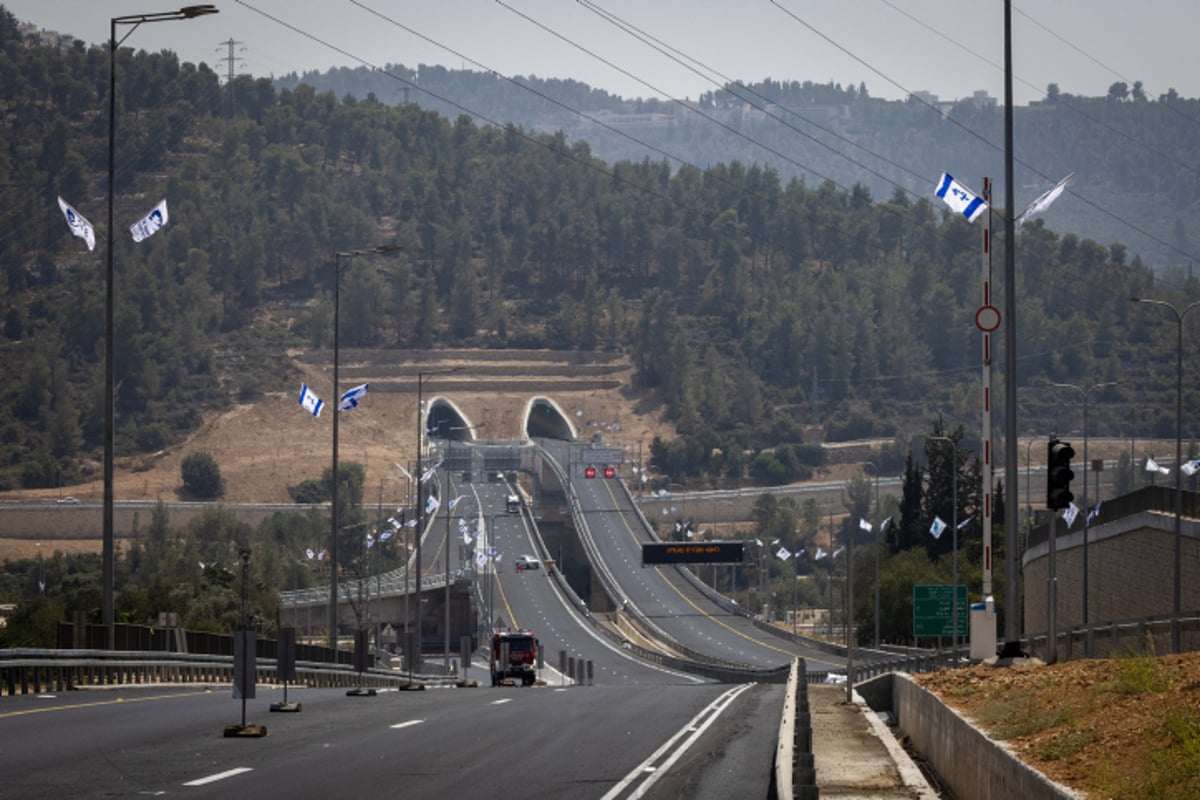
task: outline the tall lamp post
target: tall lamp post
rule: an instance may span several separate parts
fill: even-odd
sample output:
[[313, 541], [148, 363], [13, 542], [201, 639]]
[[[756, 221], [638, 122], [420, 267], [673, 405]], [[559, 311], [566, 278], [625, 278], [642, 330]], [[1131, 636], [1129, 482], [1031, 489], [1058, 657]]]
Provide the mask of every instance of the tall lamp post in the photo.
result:
[[339, 385], [340, 331], [340, 281], [343, 258], [347, 261], [356, 256], [389, 252], [401, 249], [394, 245], [384, 245], [379, 247], [335, 252], [333, 350], [334, 355], [332, 397], [334, 404], [332, 431], [331, 547], [331, 574], [328, 627], [328, 647], [336, 650], [338, 642], [337, 633], [338, 620], [339, 558], [338, 547], [340, 476], [339, 465], [339, 419], [341, 408], [341, 401]]
[[[210, 4], [185, 6], [176, 11], [111, 17], [110, 38], [107, 190], [108, 232], [106, 250], [105, 347], [104, 454], [103, 462], [104, 484], [102, 535], [102, 618], [107, 630], [107, 648], [115, 650], [114, 597], [114, 466], [115, 416], [114, 397], [115, 381], [114, 358], [114, 255], [115, 177], [116, 53], [120, 45], [143, 23], [182, 20], [218, 13], [218, 9]], [[131, 26], [129, 31], [118, 41], [117, 30], [120, 25]]]
[[1089, 621], [1089, 570], [1088, 547], [1088, 527], [1087, 516], [1089, 511], [1087, 471], [1090, 465], [1088, 458], [1088, 402], [1091, 391], [1114, 386], [1119, 382], [1094, 383], [1086, 387], [1065, 383], [1053, 383], [1054, 388], [1072, 389], [1082, 397], [1083, 421], [1083, 505], [1085, 516], [1085, 523], [1083, 533], [1082, 567], [1082, 620], [1085, 627]]
[[415, 559], [415, 578], [416, 590], [415, 627], [413, 647], [415, 652], [411, 654], [405, 653], [409, 668], [409, 682], [412, 682], [414, 662], [419, 658], [421, 646], [421, 622], [422, 618], [421, 593], [422, 542], [424, 531], [424, 518], [425, 512], [422, 488], [424, 474], [423, 456], [426, 428], [426, 416], [423, 404], [423, 388], [425, 380], [429, 377], [457, 372], [459, 367], [444, 370], [426, 371], [418, 371], [417, 455], [415, 479], [416, 483], [416, 507], [417, 521]]
[[1196, 301], [1179, 310], [1171, 303], [1162, 300], [1131, 297], [1132, 302], [1162, 306], [1173, 314], [1177, 323], [1177, 392], [1176, 415], [1175, 493], [1174, 550], [1174, 584], [1173, 611], [1175, 618], [1172, 624], [1172, 648], [1175, 653], [1181, 652], [1179, 617], [1181, 613], [1181, 586], [1182, 538], [1181, 520], [1182, 510], [1182, 488], [1181, 479], [1182, 451], [1181, 447], [1182, 427], [1182, 367], [1183, 325], [1184, 319], [1190, 311], [1200, 305], [1200, 301]]
[[958, 453], [957, 442], [949, 437], [943, 436], [928, 436], [926, 441], [942, 441], [950, 444], [952, 455], [951, 469], [952, 475], [952, 611], [952, 648], [955, 659], [957, 659], [958, 641], [958, 618], [959, 620], [957, 587], [958, 575], [958, 516], [957, 495]]

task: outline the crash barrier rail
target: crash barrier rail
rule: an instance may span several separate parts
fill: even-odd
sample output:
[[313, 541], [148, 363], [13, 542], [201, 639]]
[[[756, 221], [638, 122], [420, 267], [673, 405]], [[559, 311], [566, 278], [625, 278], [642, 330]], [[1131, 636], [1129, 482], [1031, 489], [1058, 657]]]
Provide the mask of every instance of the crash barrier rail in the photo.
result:
[[[9, 696], [91, 688], [161, 684], [232, 684], [234, 672], [233, 656], [152, 653], [131, 651], [83, 650], [18, 649], [0, 650], [0, 693]], [[296, 661], [297, 680], [290, 684], [312, 688], [353, 687], [382, 688], [408, 686], [407, 676], [382, 669], [369, 669], [361, 674], [349, 666], [317, 662]], [[277, 683], [275, 659], [257, 658], [256, 663], [256, 683]], [[420, 683], [445, 683], [456, 679], [420, 675]]]
[[[1192, 611], [1179, 615], [1160, 615], [1061, 628], [1056, 632], [1056, 656], [1058, 660], [1071, 660], [1083, 658], [1108, 658], [1132, 653], [1152, 655], [1172, 652], [1173, 628], [1178, 624], [1181, 652], [1200, 651], [1200, 612]], [[1036, 635], [1028, 635], [1022, 639], [1023, 649], [1044, 659], [1047, 649], [1047, 637], [1043, 632]]]
[[819, 797], [812, 746], [813, 734], [807, 688], [806, 662], [801, 658], [795, 658], [789, 667], [783, 707], [776, 746], [773, 780], [775, 792], [773, 796], [781, 800], [815, 800]]

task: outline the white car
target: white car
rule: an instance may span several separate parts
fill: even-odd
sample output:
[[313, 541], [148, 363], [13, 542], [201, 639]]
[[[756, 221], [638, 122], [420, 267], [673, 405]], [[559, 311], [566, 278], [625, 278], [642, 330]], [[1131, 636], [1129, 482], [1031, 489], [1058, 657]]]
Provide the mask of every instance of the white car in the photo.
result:
[[518, 571], [529, 570], [537, 570], [541, 568], [541, 564], [539, 560], [533, 556], [529, 555], [523, 555], [516, 558], [514, 563]]
[[68, 505], [75, 505], [80, 504], [80, 501], [76, 498], [72, 496], [68, 496], [60, 498], [55, 501], [59, 504]]

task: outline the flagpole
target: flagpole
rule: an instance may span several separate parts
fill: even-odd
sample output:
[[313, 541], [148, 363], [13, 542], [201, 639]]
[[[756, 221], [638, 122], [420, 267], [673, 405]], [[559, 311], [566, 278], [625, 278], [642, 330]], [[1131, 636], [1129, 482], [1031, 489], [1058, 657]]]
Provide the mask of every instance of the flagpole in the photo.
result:
[[953, 656], [957, 661], [958, 645], [958, 623], [959, 619], [957, 586], [958, 578], [958, 516], [957, 493], [957, 474], [958, 470], [957, 457], [958, 452], [957, 442], [949, 437], [943, 436], [928, 436], [926, 440], [947, 442], [951, 445], [952, 460], [951, 465], [952, 487], [952, 580], [951, 584], [952, 608], [952, 650]]

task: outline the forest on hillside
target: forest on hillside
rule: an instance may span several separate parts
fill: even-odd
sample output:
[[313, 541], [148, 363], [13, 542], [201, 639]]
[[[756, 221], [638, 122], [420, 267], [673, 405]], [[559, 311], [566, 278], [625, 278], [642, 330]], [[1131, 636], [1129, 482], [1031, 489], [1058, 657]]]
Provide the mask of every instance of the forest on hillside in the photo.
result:
[[[454, 347], [600, 349], [627, 352], [636, 366], [637, 388], [664, 399], [681, 437], [668, 445], [681, 473], [720, 482], [746, 478], [754, 458], [767, 452], [786, 469], [762, 473], [784, 481], [802, 469], [810, 425], [830, 439], [907, 436], [943, 413], [949, 425], [976, 427], [981, 340], [972, 320], [981, 301], [981, 223], [970, 224], [931, 197], [900, 191], [880, 200], [864, 185], [786, 178], [773, 168], [734, 160], [700, 168], [651, 158], [606, 163], [582, 141], [399, 105], [245, 78], [223, 87], [209, 67], [180, 62], [172, 53], [121, 50], [118, 59], [116, 182], [116, 341], [118, 453], [154, 452], [195, 428], [202, 412], [293, 385], [286, 349], [330, 345], [336, 252], [385, 244], [401, 246], [400, 253], [350, 261], [340, 278], [341, 342], [346, 347]], [[59, 195], [92, 221], [103, 243], [107, 160], [107, 52], [77, 43], [66, 49], [25, 40], [8, 12], [0, 13], [0, 266], [0, 371], [0, 488], [70, 485], [102, 447], [104, 255], [71, 235], [56, 204]], [[1046, 388], [1053, 382], [1122, 381], [1092, 398], [1091, 434], [1173, 434], [1174, 328], [1164, 316], [1128, 302], [1133, 295], [1187, 298], [1196, 294], [1191, 280], [1163, 283], [1123, 246], [1058, 235], [1036, 217], [1019, 235], [1018, 328], [1023, 425], [1036, 432], [1077, 427], [1077, 403]], [[136, 244], [121, 231], [166, 197], [171, 222], [148, 240]], [[998, 392], [1003, 354], [995, 361]]]

